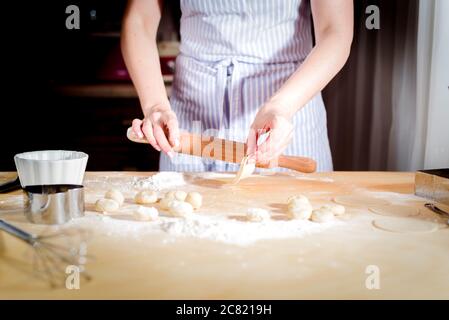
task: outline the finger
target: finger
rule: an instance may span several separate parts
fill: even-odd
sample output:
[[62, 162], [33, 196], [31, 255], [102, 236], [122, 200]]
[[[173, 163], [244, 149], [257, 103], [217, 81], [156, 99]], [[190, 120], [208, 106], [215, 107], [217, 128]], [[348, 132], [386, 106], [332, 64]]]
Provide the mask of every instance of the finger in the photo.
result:
[[158, 144], [153, 134], [153, 127], [150, 121], [149, 120], [145, 120], [143, 121], [142, 130], [145, 136], [148, 141], [157, 151], [161, 151], [161, 149]]
[[272, 130], [267, 140], [258, 147], [256, 155], [256, 159], [261, 162], [268, 162], [278, 157], [287, 146], [289, 143], [292, 136], [292, 131], [285, 132], [285, 130]]
[[154, 136], [157, 142], [161, 149], [171, 157], [173, 156], [173, 151], [171, 146], [168, 141], [163, 129], [160, 125], [156, 124], [153, 129], [154, 135]]
[[271, 130], [269, 137], [261, 144], [257, 147], [257, 153], [260, 155], [264, 155], [264, 158], [272, 158], [272, 156], [278, 148], [280, 146], [283, 144], [288, 136], [288, 132], [287, 134], [284, 130], [277, 129], [273, 129], [275, 130]]
[[292, 134], [289, 137], [283, 145], [277, 148], [277, 149], [272, 156], [272, 158], [267, 160], [265, 163], [266, 164], [268, 168], [278, 167], [278, 162], [279, 158], [283, 153], [288, 146], [290, 142]]
[[134, 119], [132, 122], [132, 130], [136, 137], [137, 136], [139, 138], [143, 138], [144, 136], [144, 135], [141, 128], [142, 124], [142, 120], [138, 119]]
[[172, 147], [178, 147], [180, 143], [180, 140], [179, 125], [175, 115], [167, 121], [166, 125], [168, 130], [169, 136], [169, 141]]
[[246, 154], [252, 157], [255, 154], [257, 145], [256, 143], [257, 139], [257, 130], [251, 127], [247, 138], [247, 149]]
[[269, 168], [277, 167], [278, 165], [278, 160], [288, 146], [291, 140], [287, 140], [283, 145], [278, 148], [277, 149], [274, 153], [266, 154], [258, 154], [255, 156], [259, 159], [258, 163], [263, 166]]

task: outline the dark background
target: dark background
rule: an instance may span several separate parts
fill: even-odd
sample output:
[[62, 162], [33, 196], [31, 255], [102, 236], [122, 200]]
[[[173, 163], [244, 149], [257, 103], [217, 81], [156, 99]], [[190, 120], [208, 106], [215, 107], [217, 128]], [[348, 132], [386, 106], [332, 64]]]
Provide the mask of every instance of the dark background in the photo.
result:
[[[48, 0], [37, 3], [29, 1], [3, 3], [2, 18], [3, 84], [0, 119], [0, 140], [1, 146], [0, 171], [15, 170], [13, 159], [14, 154], [26, 151], [45, 149], [63, 149], [84, 151], [90, 155], [88, 170], [139, 170], [154, 171], [158, 169], [158, 153], [148, 146], [131, 143], [125, 137], [126, 128], [130, 125], [132, 119], [142, 115], [137, 97], [92, 96], [77, 94], [63, 89], [75, 85], [105, 85], [130, 84], [125, 75], [122, 79], [111, 79], [110, 71], [123, 68], [120, 56], [118, 32], [126, 1], [118, 0], [98, 0], [82, 1]], [[354, 73], [361, 71], [352, 53], [348, 64], [323, 93], [328, 111], [330, 140], [336, 170], [369, 170], [369, 154], [362, 151], [356, 159], [352, 155], [357, 145], [370, 144], [369, 128], [361, 132], [356, 142], [350, 127], [354, 125], [351, 110], [359, 102], [351, 100], [351, 87], [354, 83]], [[401, 22], [401, 6], [408, 1], [372, 1], [356, 0], [355, 5], [355, 38], [353, 46], [357, 48], [360, 27], [365, 21], [365, 9], [368, 4], [378, 4], [382, 9], [382, 23], [387, 26], [382, 32], [389, 33], [388, 26], [392, 28]], [[66, 7], [71, 4], [79, 5], [81, 13], [81, 30], [69, 30], [65, 28]], [[165, 15], [170, 15], [177, 28], [180, 13], [178, 1], [166, 1]], [[379, 34], [374, 31], [365, 35], [368, 51], [375, 52], [378, 45]], [[384, 47], [388, 50], [391, 39], [384, 39]], [[369, 77], [369, 66], [363, 66]], [[368, 108], [365, 117], [371, 117]]]

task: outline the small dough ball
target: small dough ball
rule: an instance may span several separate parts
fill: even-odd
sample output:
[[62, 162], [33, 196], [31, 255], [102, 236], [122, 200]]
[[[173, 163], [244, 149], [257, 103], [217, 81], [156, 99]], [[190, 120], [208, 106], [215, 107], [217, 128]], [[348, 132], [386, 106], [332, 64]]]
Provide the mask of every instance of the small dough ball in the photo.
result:
[[287, 211], [287, 215], [290, 219], [294, 219], [307, 220], [311, 218], [313, 208], [312, 207], [309, 203], [296, 203], [289, 206]]
[[133, 214], [136, 219], [142, 221], [149, 221], [156, 220], [159, 214], [158, 210], [156, 208], [152, 207], [139, 206], [134, 210]]
[[344, 214], [345, 212], [345, 208], [343, 205], [337, 204], [328, 204], [330, 205], [325, 205], [321, 207], [324, 209], [326, 209], [332, 211], [332, 212], [335, 216], [339, 216]]
[[171, 199], [175, 199], [175, 191], [170, 191], [166, 193], [164, 197], [164, 198]]
[[173, 198], [165, 197], [161, 199], [159, 203], [161, 208], [165, 210], [168, 210], [171, 202], [176, 200], [174, 198], [173, 196]]
[[311, 216], [311, 220], [315, 222], [319, 222], [321, 223], [331, 221], [334, 217], [334, 215], [331, 210], [324, 208], [320, 208], [322, 209], [315, 210], [313, 211]]
[[118, 210], [120, 206], [118, 202], [114, 200], [110, 199], [103, 198], [98, 200], [97, 201], [95, 205], [95, 210], [98, 212], [113, 212]]
[[135, 203], [140, 204], [151, 204], [157, 202], [158, 198], [156, 192], [151, 190], [145, 190], [137, 193], [134, 198]]
[[187, 197], [187, 193], [184, 191], [179, 190], [177, 191], [170, 191], [165, 194], [165, 198], [174, 199], [180, 201], [185, 201], [186, 197]]
[[302, 195], [298, 195], [296, 196], [292, 196], [288, 198], [287, 202], [287, 206], [288, 208], [293, 207], [297, 207], [301, 205], [310, 205], [310, 201], [309, 200], [306, 196]]
[[124, 201], [125, 200], [123, 195], [119, 190], [115, 189], [111, 189], [106, 192], [104, 197], [107, 199], [111, 199], [114, 200], [121, 206], [123, 205]]
[[248, 221], [259, 222], [266, 220], [268, 220], [270, 217], [271, 216], [269, 211], [264, 209], [258, 208], [248, 208], [246, 216]]
[[177, 200], [170, 200], [169, 205], [168, 203], [169, 209], [169, 213], [174, 217], [183, 217], [187, 215], [189, 215], [193, 213], [193, 208], [191, 204], [189, 203]]
[[310, 203], [308, 198], [306, 196], [302, 195], [296, 195], [294, 196], [290, 196], [287, 201], [288, 204], [293, 201], [296, 201], [304, 203]]
[[181, 191], [179, 190], [174, 193], [174, 195], [175, 199], [179, 201], [185, 201], [186, 197], [187, 197], [187, 193], [185, 191]]
[[196, 192], [190, 192], [187, 194], [187, 198], [186, 196], [185, 201], [191, 204], [194, 209], [197, 209], [201, 207], [202, 205], [202, 196], [200, 193]]

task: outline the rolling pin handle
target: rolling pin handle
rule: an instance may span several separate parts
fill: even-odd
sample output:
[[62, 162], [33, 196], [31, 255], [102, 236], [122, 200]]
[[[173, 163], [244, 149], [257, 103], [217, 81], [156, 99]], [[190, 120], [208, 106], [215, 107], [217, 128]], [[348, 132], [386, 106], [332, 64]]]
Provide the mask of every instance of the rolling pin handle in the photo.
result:
[[291, 156], [281, 155], [278, 159], [278, 163], [279, 167], [285, 168], [305, 173], [312, 173], [316, 171], [316, 165], [317, 167], [316, 161], [310, 158], [305, 157]]

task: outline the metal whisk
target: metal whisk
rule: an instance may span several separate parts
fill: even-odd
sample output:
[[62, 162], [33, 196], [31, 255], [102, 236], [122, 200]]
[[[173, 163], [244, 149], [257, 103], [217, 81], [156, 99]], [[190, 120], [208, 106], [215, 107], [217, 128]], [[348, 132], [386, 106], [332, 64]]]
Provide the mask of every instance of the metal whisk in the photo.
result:
[[67, 270], [72, 271], [75, 267], [81, 279], [88, 280], [92, 278], [86, 273], [84, 265], [87, 261], [87, 246], [88, 234], [85, 230], [79, 229], [67, 229], [60, 232], [38, 235], [31, 234], [0, 219], [0, 229], [25, 242], [33, 248], [33, 270], [39, 278], [48, 282], [52, 288], [64, 285], [68, 276]]

